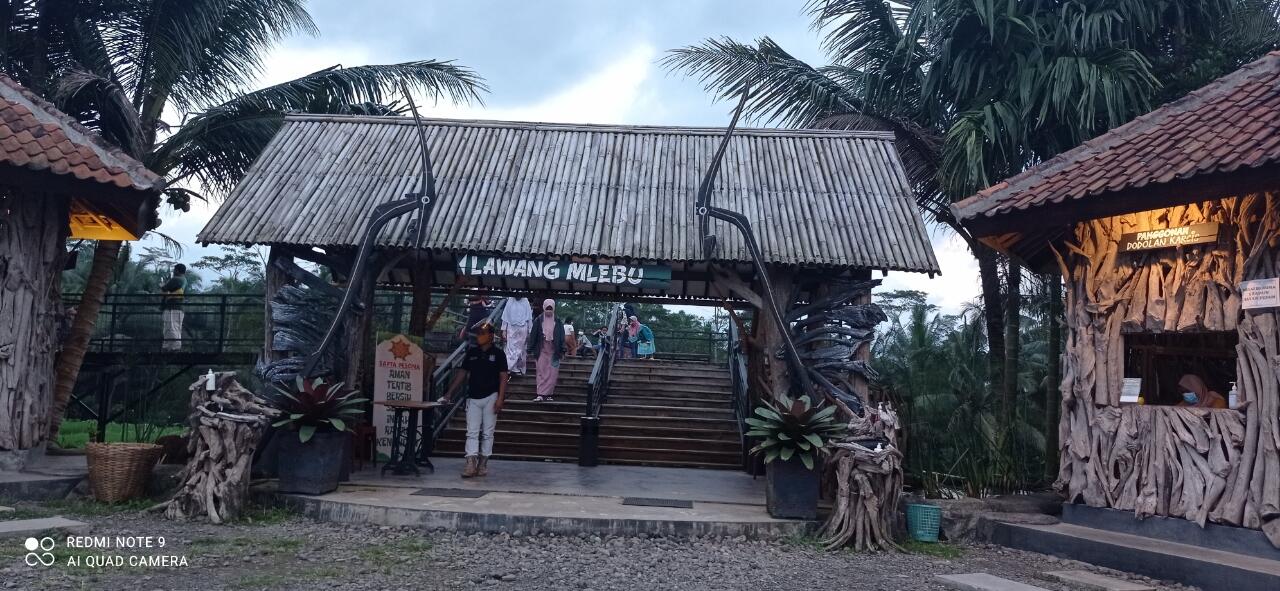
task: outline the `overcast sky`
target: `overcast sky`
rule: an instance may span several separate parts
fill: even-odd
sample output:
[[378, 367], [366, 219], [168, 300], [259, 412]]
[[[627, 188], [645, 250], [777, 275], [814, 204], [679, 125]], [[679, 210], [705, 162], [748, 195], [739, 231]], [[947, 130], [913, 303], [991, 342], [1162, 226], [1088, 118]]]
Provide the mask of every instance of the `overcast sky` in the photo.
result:
[[[802, 0], [657, 0], [630, 2], [576, 0], [502, 1], [468, 0], [365, 0], [361, 1], [313, 0], [308, 5], [321, 34], [289, 39], [269, 56], [261, 84], [279, 83], [338, 63], [347, 66], [424, 59], [452, 59], [477, 71], [491, 88], [484, 105], [460, 106], [443, 104], [425, 107], [425, 116], [592, 123], [724, 126], [731, 105], [713, 102], [696, 81], [667, 73], [656, 63], [664, 51], [715, 36], [729, 36], [744, 42], [768, 35], [794, 55], [815, 65], [823, 63], [818, 32], [812, 31]], [[930, 292], [932, 301], [953, 312], [978, 294], [977, 267], [959, 240], [935, 231], [934, 244], [944, 275], [931, 280], [920, 274], [892, 273], [883, 289], [906, 288]], [[213, 209], [196, 203], [189, 214], [166, 214], [161, 231], [190, 245]], [[210, 251], [192, 245], [182, 258], [189, 262]]]

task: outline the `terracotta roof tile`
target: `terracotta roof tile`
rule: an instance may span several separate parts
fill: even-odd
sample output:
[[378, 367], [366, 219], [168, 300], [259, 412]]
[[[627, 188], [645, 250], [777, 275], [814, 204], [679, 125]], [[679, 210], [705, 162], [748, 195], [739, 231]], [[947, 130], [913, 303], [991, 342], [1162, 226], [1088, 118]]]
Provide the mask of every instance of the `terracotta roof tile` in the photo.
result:
[[160, 187], [160, 178], [135, 160], [109, 144], [54, 107], [7, 77], [0, 76], [0, 163], [49, 172], [121, 187], [153, 192]]
[[1242, 166], [1255, 167], [1280, 162], [1280, 52], [1274, 52], [1183, 97], [955, 204], [952, 209], [961, 222], [982, 216], [988, 217], [1071, 199], [1095, 199], [1109, 193], [1210, 173], [1229, 172]]

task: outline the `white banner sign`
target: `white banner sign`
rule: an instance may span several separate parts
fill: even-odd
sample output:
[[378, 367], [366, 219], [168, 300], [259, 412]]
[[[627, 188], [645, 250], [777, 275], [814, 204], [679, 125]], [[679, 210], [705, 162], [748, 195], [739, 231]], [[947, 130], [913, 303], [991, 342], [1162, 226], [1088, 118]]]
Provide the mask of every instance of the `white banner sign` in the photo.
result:
[[[404, 335], [397, 334], [378, 343], [375, 349], [374, 388], [373, 396], [375, 401], [403, 400], [408, 401], [421, 401], [424, 381], [424, 354], [420, 347]], [[380, 454], [389, 455], [392, 432], [392, 414], [385, 406], [374, 404], [373, 409], [373, 424], [377, 431], [377, 449]]]
[[1240, 287], [1243, 310], [1280, 307], [1280, 278], [1271, 278], [1241, 282]]

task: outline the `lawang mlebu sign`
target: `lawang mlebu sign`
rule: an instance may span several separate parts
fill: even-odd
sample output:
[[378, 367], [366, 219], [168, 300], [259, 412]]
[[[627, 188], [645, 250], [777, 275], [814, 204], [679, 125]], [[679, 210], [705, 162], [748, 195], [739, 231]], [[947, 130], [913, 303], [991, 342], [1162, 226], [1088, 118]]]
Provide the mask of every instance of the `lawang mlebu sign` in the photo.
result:
[[1121, 236], [1119, 252], [1129, 252], [1217, 242], [1219, 224], [1215, 222], [1131, 233], [1126, 233]]
[[459, 275], [478, 276], [494, 276], [607, 285], [629, 286], [652, 289], [664, 289], [670, 286], [671, 267], [655, 265], [632, 265], [597, 263], [584, 263], [556, 260], [516, 259], [477, 255], [465, 255], [459, 259], [457, 267]]

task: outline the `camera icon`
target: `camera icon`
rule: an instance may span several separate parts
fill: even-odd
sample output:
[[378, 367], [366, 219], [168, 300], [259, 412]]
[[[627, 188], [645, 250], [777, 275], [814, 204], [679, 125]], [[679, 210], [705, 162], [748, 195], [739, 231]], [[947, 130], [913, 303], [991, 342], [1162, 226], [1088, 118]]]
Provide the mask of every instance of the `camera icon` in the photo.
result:
[[55, 561], [55, 557], [50, 551], [55, 547], [56, 543], [54, 539], [50, 537], [45, 537], [38, 539], [29, 536], [24, 543], [24, 547], [29, 552], [25, 555], [24, 560], [27, 565], [32, 567], [39, 566], [51, 566]]

